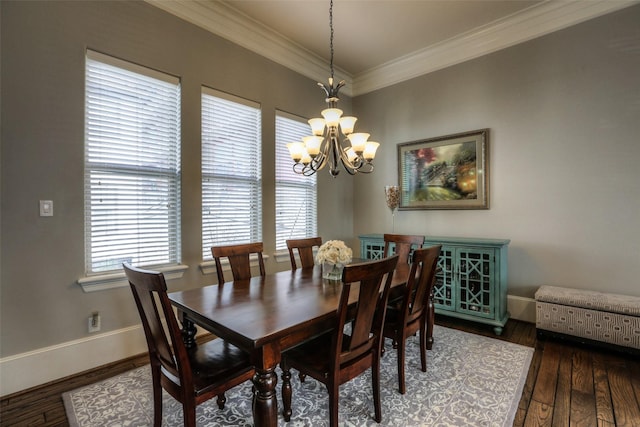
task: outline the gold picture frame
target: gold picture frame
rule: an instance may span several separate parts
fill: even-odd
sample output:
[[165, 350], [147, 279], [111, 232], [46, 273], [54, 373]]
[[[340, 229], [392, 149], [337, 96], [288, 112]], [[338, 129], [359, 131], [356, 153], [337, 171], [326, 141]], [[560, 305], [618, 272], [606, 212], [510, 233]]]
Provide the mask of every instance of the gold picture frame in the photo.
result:
[[398, 166], [400, 194], [399, 210], [430, 209], [489, 209], [489, 128], [398, 144]]

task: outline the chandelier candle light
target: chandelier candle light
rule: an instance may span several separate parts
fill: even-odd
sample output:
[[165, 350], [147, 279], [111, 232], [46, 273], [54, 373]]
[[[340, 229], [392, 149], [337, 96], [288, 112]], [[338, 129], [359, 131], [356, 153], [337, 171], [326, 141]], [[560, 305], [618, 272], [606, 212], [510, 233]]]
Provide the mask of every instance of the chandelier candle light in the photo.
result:
[[399, 187], [394, 185], [389, 186], [385, 186], [385, 193], [386, 201], [387, 205], [391, 211], [392, 215], [392, 232], [395, 232], [394, 215], [395, 211], [399, 205]]
[[323, 278], [330, 280], [341, 280], [344, 266], [352, 261], [352, 251], [343, 241], [337, 240], [329, 240], [320, 246], [316, 255], [316, 262], [322, 266], [322, 270]]
[[[309, 121], [313, 135], [304, 137], [302, 142], [297, 141], [287, 144], [291, 157], [294, 162], [293, 168], [294, 172], [307, 176], [311, 176], [328, 164], [330, 174], [335, 178], [339, 173], [339, 162], [350, 175], [358, 173], [369, 173], [373, 171], [373, 162], [379, 142], [368, 141], [370, 134], [366, 133], [354, 133], [354, 129], [357, 118], [352, 116], [342, 116], [343, 111], [337, 108], [339, 90], [347, 83], [343, 80], [334, 86], [333, 43], [333, 0], [331, 0], [329, 13], [330, 31], [330, 77], [327, 85], [318, 82], [326, 94], [325, 100], [329, 107], [321, 112], [323, 118], [314, 118]], [[350, 146], [340, 139], [340, 134], [344, 135], [349, 142]]]

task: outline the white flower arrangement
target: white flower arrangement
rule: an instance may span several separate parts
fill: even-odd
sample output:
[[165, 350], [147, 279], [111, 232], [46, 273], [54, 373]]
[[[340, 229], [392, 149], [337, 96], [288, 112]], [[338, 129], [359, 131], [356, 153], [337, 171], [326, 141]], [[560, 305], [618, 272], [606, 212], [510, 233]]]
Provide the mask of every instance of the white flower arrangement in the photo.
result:
[[327, 263], [334, 264], [340, 264], [344, 265], [352, 261], [352, 251], [343, 241], [337, 240], [329, 240], [320, 246], [316, 255], [316, 262], [319, 264]]

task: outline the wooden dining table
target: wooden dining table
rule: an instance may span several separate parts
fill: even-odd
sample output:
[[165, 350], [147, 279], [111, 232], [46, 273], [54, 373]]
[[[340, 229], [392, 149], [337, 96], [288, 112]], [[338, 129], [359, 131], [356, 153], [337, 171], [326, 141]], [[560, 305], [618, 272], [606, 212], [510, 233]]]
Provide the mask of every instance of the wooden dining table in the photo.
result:
[[[253, 403], [254, 426], [276, 426], [278, 414], [276, 392], [277, 377], [274, 371], [280, 361], [282, 352], [332, 328], [336, 321], [336, 312], [342, 288], [342, 282], [323, 279], [320, 265], [312, 268], [300, 268], [225, 283], [169, 293], [169, 299], [177, 309], [182, 322], [186, 346], [195, 346], [196, 325], [248, 352], [255, 367]], [[399, 265], [394, 273], [392, 287], [406, 284], [410, 266]], [[352, 290], [352, 301], [357, 299], [356, 286]]]

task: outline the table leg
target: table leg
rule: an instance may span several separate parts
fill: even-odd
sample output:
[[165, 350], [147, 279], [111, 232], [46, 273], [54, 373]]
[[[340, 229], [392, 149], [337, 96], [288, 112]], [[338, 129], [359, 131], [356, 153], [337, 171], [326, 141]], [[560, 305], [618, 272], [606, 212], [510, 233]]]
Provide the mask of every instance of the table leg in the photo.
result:
[[268, 343], [263, 346], [254, 350], [252, 357], [252, 361], [255, 367], [255, 373], [253, 377], [254, 390], [253, 401], [253, 410], [254, 426], [259, 427], [277, 427], [278, 415], [276, 392], [277, 377], [275, 373], [275, 369], [280, 360], [280, 348], [278, 343]]
[[188, 348], [192, 348], [196, 346], [196, 342], [195, 337], [197, 333], [197, 329], [193, 322], [189, 319], [184, 312], [180, 311], [179, 310], [178, 315], [181, 320], [182, 326], [182, 336], [184, 344]]
[[256, 372], [253, 378], [254, 387], [255, 389], [253, 399], [253, 411], [254, 425], [262, 427], [277, 427], [277, 402], [275, 388], [276, 388], [277, 378], [273, 367], [265, 369], [260, 369], [256, 368]]
[[426, 330], [427, 332], [426, 337], [427, 335], [426, 346], [427, 350], [431, 350], [434, 342], [433, 337], [433, 329], [435, 321], [435, 309], [433, 299], [433, 291], [428, 300], [426, 322], [427, 320]]

